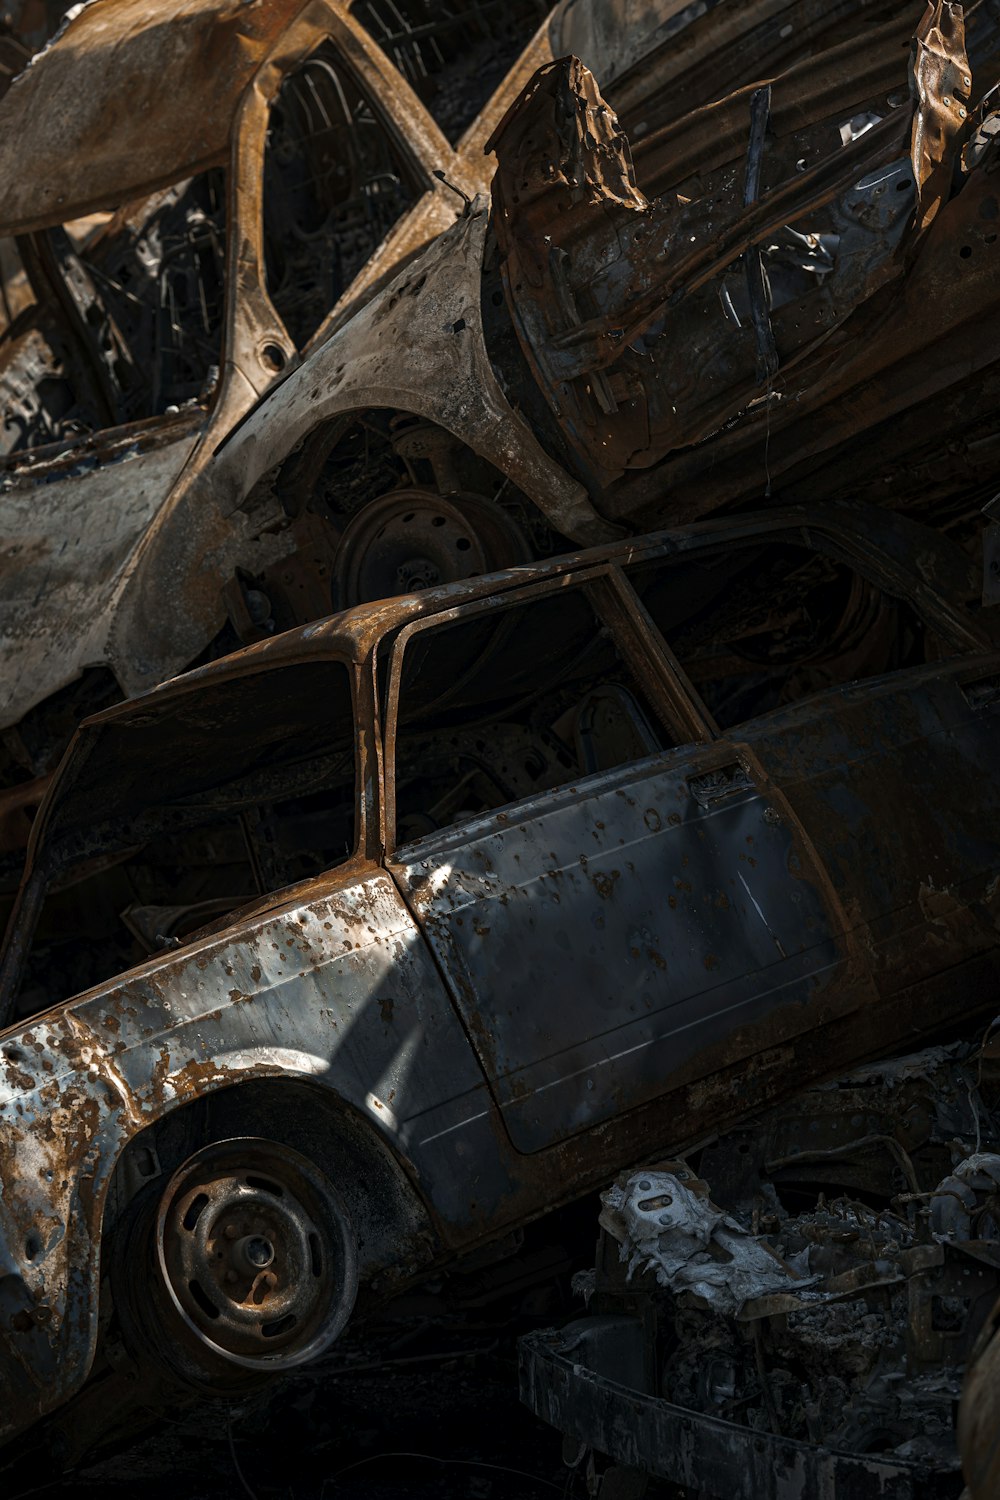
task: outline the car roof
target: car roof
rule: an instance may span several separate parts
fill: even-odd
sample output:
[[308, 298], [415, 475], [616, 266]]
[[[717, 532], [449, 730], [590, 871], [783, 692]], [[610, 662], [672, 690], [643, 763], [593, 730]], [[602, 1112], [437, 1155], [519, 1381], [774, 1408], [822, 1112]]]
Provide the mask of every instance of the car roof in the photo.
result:
[[959, 546], [915, 521], [874, 507], [842, 502], [822, 506], [784, 505], [756, 512], [715, 518], [533, 562], [493, 573], [356, 606], [326, 618], [287, 631], [196, 668], [84, 720], [78, 735], [91, 727], [143, 713], [166, 699], [200, 689], [202, 684], [316, 658], [336, 656], [360, 663], [378, 642], [414, 620], [444, 613], [466, 604], [606, 564], [625, 566], [642, 557], [692, 554], [712, 546], [745, 545], [796, 536], [819, 551], [833, 551], [878, 580], [889, 591], [923, 602], [943, 626], [973, 649], [993, 649], [993, 643], [965, 612], [946, 601], [973, 597], [978, 584], [973, 567]]
[[236, 108], [246, 86], [308, 0], [110, 0], [88, 0], [14, 81], [0, 103], [0, 233], [11, 234], [71, 220], [97, 208], [110, 208], [217, 163], [225, 158]]

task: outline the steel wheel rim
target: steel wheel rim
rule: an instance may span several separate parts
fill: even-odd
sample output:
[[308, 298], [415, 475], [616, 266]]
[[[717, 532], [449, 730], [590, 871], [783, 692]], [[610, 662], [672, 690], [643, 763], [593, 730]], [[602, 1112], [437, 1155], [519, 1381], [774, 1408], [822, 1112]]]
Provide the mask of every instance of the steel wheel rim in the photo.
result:
[[478, 495], [459, 493], [444, 497], [431, 490], [403, 489], [392, 491], [365, 506], [349, 523], [341, 539], [337, 561], [338, 603], [343, 607], [457, 581], [527, 561], [531, 551], [515, 522], [494, 502]]
[[245, 1137], [209, 1145], [183, 1163], [162, 1194], [156, 1221], [156, 1257], [161, 1287], [189, 1334], [221, 1360], [245, 1369], [277, 1371], [313, 1360], [337, 1338], [351, 1313], [357, 1286], [353, 1236], [345, 1212], [328, 1180], [306, 1157], [276, 1142]]

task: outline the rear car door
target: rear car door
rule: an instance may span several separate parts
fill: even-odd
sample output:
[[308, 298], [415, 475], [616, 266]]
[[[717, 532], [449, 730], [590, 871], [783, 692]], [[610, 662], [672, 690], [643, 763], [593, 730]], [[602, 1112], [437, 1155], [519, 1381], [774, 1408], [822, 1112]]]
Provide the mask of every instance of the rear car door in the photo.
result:
[[395, 780], [396, 849], [389, 865], [436, 954], [516, 1148], [535, 1152], [733, 1063], [858, 1003], [860, 995], [815, 857], [751, 756], [714, 735], [693, 701], [681, 701], [672, 667], [607, 569], [412, 623], [398, 637], [388, 669], [387, 781]]

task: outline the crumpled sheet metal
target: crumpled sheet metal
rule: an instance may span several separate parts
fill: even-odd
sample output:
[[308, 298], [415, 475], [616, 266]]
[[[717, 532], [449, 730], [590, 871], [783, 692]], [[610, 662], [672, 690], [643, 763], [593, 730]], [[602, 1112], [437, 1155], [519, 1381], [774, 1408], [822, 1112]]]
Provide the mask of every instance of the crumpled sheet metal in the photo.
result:
[[603, 1192], [600, 1223], [619, 1242], [621, 1259], [628, 1262], [629, 1277], [651, 1269], [659, 1285], [678, 1295], [689, 1291], [721, 1314], [738, 1315], [748, 1300], [778, 1292], [800, 1292], [816, 1284], [817, 1276], [810, 1276], [803, 1256], [788, 1262], [710, 1201], [707, 1185], [680, 1165], [673, 1171], [658, 1170], [635, 1173]]
[[[576, 56], [554, 60], [539, 70], [499, 124], [485, 147], [488, 152], [496, 150], [501, 141], [503, 151], [522, 159], [524, 179], [516, 199], [518, 214], [531, 211], [538, 199], [547, 200], [549, 189], [557, 185], [566, 191], [568, 203], [613, 204], [645, 210], [648, 202], [638, 188], [628, 143], [614, 114], [604, 100], [593, 74]], [[540, 95], [545, 96], [561, 127], [557, 139], [538, 139], [536, 116]], [[564, 100], [570, 101], [571, 108], [564, 110]]]
[[[646, 1170], [620, 1178], [601, 1194], [600, 1224], [619, 1242], [621, 1260], [627, 1264], [629, 1278], [651, 1271], [659, 1285], [677, 1295], [692, 1293], [719, 1315], [753, 1318], [857, 1294], [852, 1278], [811, 1275], [808, 1249], [785, 1260], [763, 1237], [754, 1235], [710, 1199], [708, 1184], [678, 1163], [671, 1169]], [[942, 1243], [967, 1243], [980, 1238], [979, 1218], [984, 1203], [1000, 1191], [1000, 1154], [979, 1151], [956, 1165], [953, 1172], [941, 1181], [929, 1199], [933, 1237]]]
[[[989, 161], [962, 157], [973, 91], [960, 6], [934, 0], [915, 29], [909, 71], [894, 24], [879, 29], [872, 67], [857, 58], [857, 39], [796, 64], [770, 81], [759, 193], [746, 203], [740, 190], [752, 139], [753, 86], [691, 113], [640, 143], [634, 155], [580, 62], [563, 58], [536, 79], [493, 137], [499, 163], [493, 186], [494, 222], [508, 304], [521, 349], [548, 404], [555, 440], [565, 446], [604, 514], [648, 525], [662, 522], [664, 494], [678, 500], [677, 470], [694, 475], [691, 498], [670, 506], [671, 520], [691, 520], [734, 498], [727, 490], [748, 483], [744, 451], [799, 426], [841, 394], [840, 368], [851, 367], [847, 438], [893, 414], [888, 405], [856, 395], [881, 370], [899, 365], [914, 389], [909, 403], [928, 397], [938, 364], [928, 336], [904, 365], [886, 318], [902, 322], [912, 343], [926, 324], [925, 308], [914, 319], [910, 291], [932, 266], [943, 299], [960, 303], [962, 323], [993, 308], [994, 296], [975, 284], [980, 249], [958, 223], [984, 188]], [[741, 256], [764, 251], [774, 349], [763, 361], [752, 317], [732, 300]], [[722, 480], [718, 458], [739, 451], [732, 484]], [[983, 65], [975, 90], [988, 96], [996, 66]], [[873, 340], [865, 330], [880, 319], [884, 336]], [[996, 44], [996, 25], [988, 16], [981, 24]], [[800, 254], [789, 263], [789, 238]]]
[[165, 11], [146, 0], [101, 0], [82, 9], [51, 44], [17, 77], [0, 103], [0, 233], [21, 233], [116, 204], [216, 163], [226, 155], [237, 100], [281, 34], [304, 5], [302, 0], [177, 0]]
[[947, 198], [950, 188], [955, 156], [965, 137], [972, 83], [970, 65], [965, 49], [965, 31], [962, 5], [945, 0], [929, 3], [912, 43], [911, 90], [915, 105], [910, 157], [919, 194], [914, 226], [918, 232], [928, 227]]

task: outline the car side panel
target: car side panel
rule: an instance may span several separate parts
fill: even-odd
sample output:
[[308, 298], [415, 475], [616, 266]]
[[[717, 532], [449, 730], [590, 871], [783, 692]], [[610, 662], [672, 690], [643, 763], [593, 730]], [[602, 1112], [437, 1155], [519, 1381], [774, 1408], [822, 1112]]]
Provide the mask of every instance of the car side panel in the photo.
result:
[[991, 657], [917, 668], [822, 695], [797, 709], [767, 715], [746, 736], [817, 848], [854, 930], [863, 934], [874, 976], [881, 993], [897, 993], [979, 953], [1000, 951], [1000, 662]]
[[851, 980], [840, 911], [827, 898], [821, 872], [790, 821], [726, 744], [681, 750], [536, 798], [411, 846], [393, 867], [442, 963], [517, 1150], [532, 1153], [643, 1105], [688, 1081], [758, 1052], [861, 1004], [864, 989]]
[[[474, 1119], [488, 1126], [489, 1102], [482, 1076], [422, 938], [388, 876], [373, 870], [355, 885], [317, 891], [276, 914], [259, 916], [217, 938], [161, 959], [3, 1033], [0, 1048], [0, 1440], [64, 1401], [83, 1381], [92, 1361], [97, 1331], [99, 1257], [105, 1196], [118, 1158], [128, 1141], [173, 1110], [206, 1094], [253, 1079], [292, 1077], [330, 1091], [330, 1107], [351, 1109], [371, 1126], [403, 1163], [418, 1155], [421, 1167], [409, 1162], [418, 1217], [421, 1201], [441, 1205], [443, 1217], [469, 1220], [469, 1184], [463, 1180], [454, 1121]], [[419, 1259], [422, 1247], [400, 1243], [393, 1251], [403, 1264]], [[351, 1173], [351, 1162], [327, 1163], [334, 1178]], [[438, 1231], [429, 1230], [421, 1254], [432, 1254]]]

